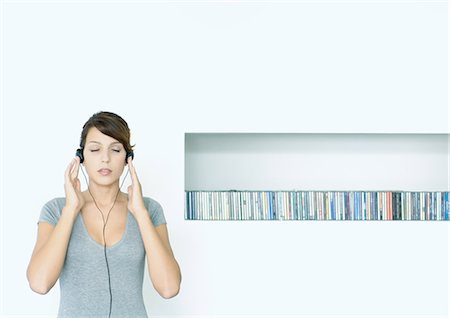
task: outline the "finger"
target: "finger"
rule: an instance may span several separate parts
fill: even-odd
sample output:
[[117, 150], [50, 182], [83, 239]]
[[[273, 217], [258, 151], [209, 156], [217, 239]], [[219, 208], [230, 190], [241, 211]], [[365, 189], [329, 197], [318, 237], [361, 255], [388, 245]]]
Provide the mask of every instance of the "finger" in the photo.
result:
[[65, 178], [66, 180], [70, 179], [70, 174], [76, 159], [74, 158], [73, 158], [67, 167], [65, 171]]
[[132, 199], [132, 195], [133, 187], [132, 185], [129, 185], [127, 189], [129, 201], [130, 199], [131, 197]]
[[79, 179], [77, 177], [77, 189], [81, 194], [81, 183]]
[[81, 187], [80, 180], [78, 178], [75, 180], [76, 184], [76, 190], [80, 192], [81, 192]]
[[80, 165], [80, 161], [79, 157], [75, 157], [75, 161], [72, 169], [70, 174], [71, 178], [71, 180], [75, 180], [78, 176], [78, 173]]
[[132, 162], [132, 160], [130, 156], [128, 159], [128, 163], [131, 177], [132, 181], [132, 183], [137, 183], [139, 182], [135, 168]]

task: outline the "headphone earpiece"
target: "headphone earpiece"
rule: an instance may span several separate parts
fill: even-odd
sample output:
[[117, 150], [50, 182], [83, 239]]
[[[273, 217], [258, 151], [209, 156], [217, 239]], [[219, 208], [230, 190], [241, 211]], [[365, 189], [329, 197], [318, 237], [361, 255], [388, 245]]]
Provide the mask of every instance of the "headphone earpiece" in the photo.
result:
[[128, 163], [128, 159], [130, 156], [133, 161], [134, 157], [134, 152], [132, 151], [128, 151], [125, 160], [126, 165]]
[[[83, 163], [84, 160], [83, 151], [84, 148], [78, 148], [75, 155], [80, 158], [80, 163]], [[125, 164], [127, 164], [128, 158], [131, 157], [133, 161], [134, 157], [134, 152], [132, 151], [128, 151], [125, 160]]]
[[79, 148], [76, 150], [76, 154], [75, 155], [80, 158], [80, 163], [83, 163], [84, 159], [83, 152], [83, 148]]

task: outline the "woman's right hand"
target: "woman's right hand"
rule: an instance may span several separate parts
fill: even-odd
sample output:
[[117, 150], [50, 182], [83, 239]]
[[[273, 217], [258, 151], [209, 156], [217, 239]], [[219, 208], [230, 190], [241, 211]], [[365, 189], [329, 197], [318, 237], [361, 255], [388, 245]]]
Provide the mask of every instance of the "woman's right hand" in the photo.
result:
[[84, 198], [81, 192], [81, 188], [80, 181], [78, 178], [78, 174], [80, 166], [80, 161], [79, 157], [75, 157], [69, 164], [65, 172], [65, 179], [64, 186], [66, 198], [66, 202], [65, 207], [77, 214], [78, 214], [85, 202]]

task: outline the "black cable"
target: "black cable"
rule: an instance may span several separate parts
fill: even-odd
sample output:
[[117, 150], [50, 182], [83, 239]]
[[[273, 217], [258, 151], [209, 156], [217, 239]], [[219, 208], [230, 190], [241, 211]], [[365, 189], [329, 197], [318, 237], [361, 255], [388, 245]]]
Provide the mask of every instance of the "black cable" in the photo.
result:
[[106, 222], [104, 216], [104, 215], [100, 208], [98, 206], [94, 197], [90, 191], [89, 185], [85, 174], [83, 170], [82, 166], [80, 166], [86, 182], [89, 194], [90, 194], [94, 202], [102, 217], [103, 225], [103, 232], [104, 252], [106, 265], [107, 269], [108, 277], [108, 283], [110, 299], [109, 312], [108, 317], [111, 317], [112, 305], [112, 293], [111, 282], [110, 271], [106, 250], [106, 242], [105, 231], [107, 223], [109, 219], [110, 212], [111, 212], [116, 202], [118, 195], [123, 184], [128, 174], [129, 170], [129, 167], [128, 169], [115, 197], [115, 198], [114, 202], [107, 215]]
[[[106, 265], [107, 269], [108, 277], [108, 285], [109, 289], [110, 301], [109, 311], [108, 318], [111, 317], [112, 305], [112, 296], [111, 281], [109, 265], [106, 250], [106, 242], [105, 233], [106, 223], [104, 223], [103, 230], [104, 251]], [[92, 197], [92, 194], [91, 195]], [[95, 200], [94, 201], [95, 203]], [[114, 204], [113, 205], [114, 207]]]

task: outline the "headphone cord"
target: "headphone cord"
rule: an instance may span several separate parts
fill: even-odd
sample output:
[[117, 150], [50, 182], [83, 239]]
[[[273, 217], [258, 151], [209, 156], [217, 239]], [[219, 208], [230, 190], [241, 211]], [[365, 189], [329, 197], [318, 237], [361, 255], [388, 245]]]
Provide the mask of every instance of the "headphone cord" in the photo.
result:
[[80, 166], [87, 185], [88, 191], [92, 198], [94, 202], [102, 217], [103, 225], [103, 229], [102, 233], [103, 235], [104, 249], [104, 253], [106, 265], [108, 276], [108, 283], [110, 299], [109, 312], [108, 317], [111, 317], [112, 305], [112, 294], [111, 283], [110, 270], [106, 251], [106, 242], [105, 231], [107, 223], [109, 219], [110, 213], [112, 210], [116, 202], [118, 195], [123, 184], [128, 174], [129, 170], [129, 167], [124, 178], [116, 194], [114, 202], [107, 215], [106, 222], [104, 216], [104, 215], [100, 208], [99, 208], [95, 199], [90, 190], [88, 181], [84, 172], [82, 166]]

